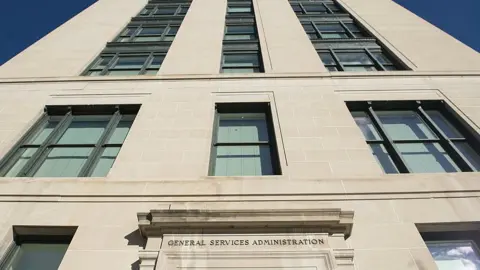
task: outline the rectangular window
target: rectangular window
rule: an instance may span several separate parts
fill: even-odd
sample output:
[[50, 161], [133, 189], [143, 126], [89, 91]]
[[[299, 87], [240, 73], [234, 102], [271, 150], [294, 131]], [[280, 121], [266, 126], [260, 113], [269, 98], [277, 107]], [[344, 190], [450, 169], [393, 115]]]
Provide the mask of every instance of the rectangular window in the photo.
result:
[[331, 49], [329, 50], [319, 50], [318, 53], [326, 68], [330, 71], [374, 71], [397, 70], [398, 68], [385, 54], [379, 51], [370, 49], [352, 50], [337, 50]]
[[[252, 1], [248, 0], [229, 0], [228, 3], [225, 32], [223, 43], [223, 51], [221, 67], [221, 73], [256, 73], [263, 72], [263, 63], [261, 59], [261, 51], [258, 36], [256, 23], [253, 11]], [[233, 17], [229, 15], [235, 15]]]
[[[52, 229], [46, 228], [42, 228], [43, 232], [36, 234], [20, 235], [16, 233], [16, 229], [14, 226], [14, 242], [3, 256], [0, 262], [0, 269], [17, 270], [45, 269], [52, 270], [58, 269], [71, 241], [76, 228], [70, 227], [56, 228]], [[53, 231], [54, 234], [46, 235], [45, 232]]]
[[213, 137], [213, 142], [210, 175], [219, 176], [244, 176], [267, 175], [277, 175], [281, 174], [271, 112], [270, 107], [268, 103], [222, 103], [216, 105], [215, 130]]
[[157, 1], [151, 0], [139, 14], [130, 21], [126, 28], [122, 30], [116, 38], [111, 43], [110, 41], [102, 52], [89, 66], [86, 70], [82, 72], [82, 76], [125, 76], [148, 75], [156, 75], [171, 45], [190, 6], [190, 0], [173, 0], [166, 3], [157, 3]]
[[102, 177], [107, 175], [115, 160], [139, 109], [139, 105], [132, 105], [112, 106], [100, 105], [98, 106], [75, 106], [71, 107], [59, 106], [47, 107], [43, 116], [24, 136], [0, 163], [0, 176], [9, 177]]
[[[374, 36], [367, 32], [358, 21], [357, 21], [348, 13], [335, 1], [290, 0], [291, 5], [298, 18], [327, 70], [332, 71], [385, 71], [404, 70], [405, 66], [399, 63], [397, 59], [393, 59]], [[333, 16], [330, 14], [346, 14], [341, 16]]]
[[384, 102], [377, 101], [373, 102], [346, 102], [354, 119], [372, 150], [373, 155], [386, 173], [409, 173], [468, 172], [480, 170], [480, 157], [478, 151], [480, 147], [478, 135], [469, 127], [442, 101], [396, 101]]
[[480, 251], [477, 244], [479, 240], [478, 231], [444, 231], [440, 232], [429, 232], [421, 233], [422, 237], [425, 241], [425, 243], [433, 258], [439, 270], [457, 270], [480, 269]]

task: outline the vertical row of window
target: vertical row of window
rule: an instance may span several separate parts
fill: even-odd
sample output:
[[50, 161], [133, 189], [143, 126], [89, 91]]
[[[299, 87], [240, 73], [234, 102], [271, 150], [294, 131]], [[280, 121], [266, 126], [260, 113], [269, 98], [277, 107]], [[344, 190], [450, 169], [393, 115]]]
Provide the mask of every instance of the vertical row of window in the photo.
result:
[[[377, 101], [373, 102], [347, 102], [347, 106], [371, 149], [373, 155], [386, 173], [465, 172], [480, 171], [480, 136], [442, 101]], [[139, 105], [102, 105], [84, 106], [47, 106], [43, 116], [18, 142], [0, 162], [0, 176], [9, 177], [102, 177], [107, 175], [115, 160], [124, 142], [139, 109]], [[211, 160], [209, 175], [230, 176], [280, 175], [281, 171], [273, 118], [269, 103], [220, 103], [216, 105], [215, 126], [212, 138]]]
[[397, 70], [405, 69], [399, 62], [395, 62], [377, 41], [376, 38], [369, 33], [340, 6], [335, 1], [329, 0], [290, 0], [290, 4], [297, 15], [305, 31], [312, 42], [326, 68], [330, 71], [374, 71]]
[[114, 76], [137, 75], [153, 75], [157, 73], [174, 38], [190, 6], [190, 0], [177, 0], [171, 1], [159, 0], [149, 2], [141, 12], [135, 17], [130, 22], [112, 42], [109, 42], [98, 58], [91, 64], [83, 74], [87, 76]]
[[223, 47], [221, 69], [221, 73], [254, 73], [263, 72], [263, 66], [254, 12], [253, 5], [251, 0], [228, 0], [227, 4], [226, 23], [223, 42]]

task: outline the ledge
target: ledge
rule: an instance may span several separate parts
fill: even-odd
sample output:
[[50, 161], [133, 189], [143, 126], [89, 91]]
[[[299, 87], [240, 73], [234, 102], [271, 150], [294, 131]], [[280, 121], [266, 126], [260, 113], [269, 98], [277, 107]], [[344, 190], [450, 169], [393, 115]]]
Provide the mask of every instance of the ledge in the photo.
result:
[[265, 233], [296, 232], [339, 233], [348, 236], [352, 231], [354, 211], [343, 211], [337, 208], [324, 209], [266, 210], [237, 210], [233, 211], [217, 210], [200, 210], [196, 209], [182, 210], [152, 210], [149, 212], [143, 212], [137, 213], [139, 227], [141, 234], [145, 237], [158, 237], [164, 234], [215, 233]]

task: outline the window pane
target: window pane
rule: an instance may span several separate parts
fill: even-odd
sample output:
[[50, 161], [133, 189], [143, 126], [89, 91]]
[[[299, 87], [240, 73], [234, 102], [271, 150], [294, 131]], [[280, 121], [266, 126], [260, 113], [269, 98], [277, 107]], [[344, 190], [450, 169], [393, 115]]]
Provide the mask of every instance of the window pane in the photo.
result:
[[138, 36], [133, 39], [134, 42], [150, 42], [159, 41], [161, 40], [161, 36], [142, 37], [138, 37]]
[[90, 76], [100, 76], [101, 75], [101, 71], [90, 71], [92, 72], [88, 72], [87, 75]]
[[20, 171], [25, 165], [33, 155], [36, 152], [37, 148], [24, 148], [18, 150], [23, 152], [18, 159], [6, 174], [5, 176], [8, 177], [16, 177]]
[[375, 53], [376, 52], [372, 53], [372, 54], [376, 60], [382, 64], [392, 64], [392, 62], [382, 53], [377, 53], [379, 52]]
[[330, 66], [326, 68], [328, 69], [326, 70], [331, 71], [338, 71], [336, 67]]
[[109, 148], [105, 148], [95, 168], [92, 173], [91, 177], [103, 177], [107, 175], [111, 168], [120, 150], [120, 147], [107, 147]]
[[436, 137], [433, 133], [416, 113], [412, 111], [378, 111], [376, 112], [388, 135], [394, 140], [424, 139], [435, 139]]
[[344, 53], [338, 52], [336, 54], [339, 59], [339, 61], [346, 65], [353, 65], [372, 64], [373, 66], [373, 63], [366, 53], [361, 52], [355, 53]]
[[253, 35], [241, 35], [235, 34], [237, 35], [230, 35], [226, 34], [224, 38], [226, 40], [253, 40], [257, 38]]
[[139, 75], [140, 71], [141, 70], [111, 70], [105, 75], [112, 76], [126, 76]]
[[456, 172], [460, 170], [450, 157], [438, 143], [399, 143], [401, 144], [396, 144], [397, 148], [405, 161], [413, 173], [425, 173], [448, 172]]
[[152, 28], [154, 27], [151, 27], [147, 28], [142, 28], [139, 34], [137, 35], [160, 35], [164, 32], [165, 28], [161, 27], [156, 28], [158, 27]]
[[170, 8], [163, 7], [159, 8], [156, 12], [155, 10], [155, 15], [174, 15], [177, 9], [177, 7], [173, 8]]
[[334, 24], [323, 24], [317, 23], [316, 25], [318, 30], [322, 32], [345, 32], [344, 28], [338, 23]]
[[445, 241], [437, 242], [438, 241], [430, 242], [425, 242], [439, 270], [459, 270], [480, 269], [480, 257], [476, 245], [471, 241], [453, 241], [449, 242]]
[[348, 38], [348, 35], [345, 33], [322, 33], [322, 38], [327, 39], [344, 38]]
[[68, 244], [42, 244], [24, 243], [16, 248], [15, 252], [7, 261], [4, 269], [13, 270], [51, 270], [58, 269], [63, 258], [68, 248]]
[[251, 7], [228, 7], [228, 11], [226, 12], [231, 13], [251, 13], [252, 11]]
[[319, 55], [322, 61], [325, 65], [334, 65], [336, 64], [334, 59], [330, 53], [319, 53]]
[[120, 121], [108, 141], [108, 144], [122, 144], [124, 141], [129, 131], [132, 124], [133, 120], [131, 121]]
[[118, 69], [141, 69], [147, 58], [147, 56], [136, 57], [136, 56], [131, 57], [127, 56], [121, 56], [116, 63], [113, 68]]
[[326, 4], [328, 8], [334, 12], [335, 13], [343, 13], [343, 11], [341, 11], [341, 9], [334, 4]]
[[309, 24], [302, 24], [302, 25], [304, 29], [307, 33], [314, 33], [315, 31], [315, 29], [311, 23], [307, 23]]
[[158, 70], [146, 70], [144, 74], [145, 75], [156, 75], [158, 72]]
[[384, 66], [385, 70], [389, 71], [398, 70], [397, 67], [396, 67], [392, 65], [389, 66], [385, 65]]
[[49, 119], [45, 126], [40, 130], [32, 137], [27, 141], [27, 144], [40, 144], [44, 142], [45, 140], [51, 133], [57, 125], [59, 123], [59, 119], [52, 119], [52, 117], [49, 117]]
[[217, 142], [249, 142], [268, 141], [268, 132], [265, 114], [255, 114], [219, 114], [219, 124], [217, 136]]
[[109, 117], [91, 116], [75, 116], [71, 123], [58, 142], [58, 144], [95, 144], [103, 133], [109, 121]]
[[226, 32], [230, 34], [237, 33], [254, 33], [255, 31], [254, 27], [249, 25], [245, 25], [247, 26], [227, 26], [226, 31]]
[[173, 35], [177, 34], [179, 27], [177, 26], [170, 26], [168, 31], [167, 34], [172, 35]]
[[471, 163], [475, 170], [480, 171], [480, 157], [478, 153], [469, 145], [465, 142], [455, 142], [455, 145], [457, 148], [470, 163]]
[[155, 68], [159, 69], [161, 65], [162, 64], [165, 57], [166, 56], [155, 56], [152, 61], [150, 65], [149, 64], [148, 68]]
[[366, 113], [362, 112], [351, 112], [352, 115], [357, 125], [360, 129], [364, 135], [367, 140], [381, 140], [381, 137], [374, 126], [371, 120]]
[[226, 54], [228, 55], [224, 55], [224, 66], [227, 67], [231, 67], [235, 66], [240, 67], [248, 67], [259, 66], [259, 56], [256, 54]]
[[308, 13], [319, 13], [323, 14], [327, 13], [327, 11], [325, 7], [320, 3], [313, 5], [306, 5], [304, 4], [303, 6], [307, 12]]
[[45, 160], [37, 171], [34, 175], [36, 177], [77, 177], [79, 173], [93, 149], [94, 148], [80, 147], [71, 148], [67, 147], [63, 148], [53, 148], [48, 155]]
[[258, 68], [223, 68], [222, 71], [224, 73], [255, 73], [260, 72]]
[[99, 59], [98, 59], [96, 63], [92, 66], [92, 69], [102, 69], [108, 65], [108, 64], [112, 59], [112, 57], [103, 57]]
[[292, 4], [291, 6], [295, 13], [303, 13], [303, 12], [299, 4]]
[[430, 117], [432, 120], [445, 135], [450, 138], [463, 138], [463, 137], [460, 133], [451, 123], [446, 120], [440, 112], [436, 111], [426, 111], [426, 112]]
[[376, 71], [377, 69], [373, 66], [344, 66], [344, 71]]
[[268, 146], [216, 146], [215, 176], [233, 176], [266, 175], [273, 175], [273, 171], [270, 154], [270, 150]]
[[345, 23], [345, 26], [352, 32], [361, 32], [361, 31], [355, 24], [351, 23]]
[[380, 144], [370, 144], [371, 150], [372, 148], [372, 153], [376, 159], [377, 161], [381, 166], [384, 172], [388, 174], [394, 173], [398, 173], [398, 171], [391, 157], [390, 156], [387, 152], [384, 146]]

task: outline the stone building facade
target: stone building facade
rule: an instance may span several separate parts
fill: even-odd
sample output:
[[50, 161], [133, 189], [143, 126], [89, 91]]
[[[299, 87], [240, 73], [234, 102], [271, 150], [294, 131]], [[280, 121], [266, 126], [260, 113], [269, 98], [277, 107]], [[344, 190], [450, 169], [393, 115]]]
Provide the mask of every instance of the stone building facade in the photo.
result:
[[[390, 0], [344, 0], [318, 2], [324, 6], [310, 13], [308, 5], [316, 1], [259, 0], [245, 1], [207, 0], [180, 1], [100, 0], [0, 67], [0, 215], [0, 249], [5, 269], [25, 246], [25, 254], [39, 252], [42, 246], [26, 250], [30, 243], [46, 245], [51, 241], [65, 245], [58, 269], [230, 269], [290, 269], [387, 270], [479, 269], [476, 242], [480, 228], [480, 183], [478, 147], [480, 124], [480, 54]], [[144, 30], [128, 30], [148, 23], [179, 26], [173, 38], [165, 38], [170, 32], [149, 35], [148, 45], [134, 43]], [[225, 39], [229, 23], [255, 25], [253, 43]], [[227, 54], [238, 49], [261, 56], [257, 67], [229, 66]], [[234, 132], [248, 133], [249, 124], [225, 126], [220, 122], [251, 118], [252, 126], [269, 134], [267, 139], [240, 138], [236, 143]], [[364, 71], [354, 70], [362, 60], [342, 60], [342, 50], [359, 49], [370, 57]], [[144, 49], [145, 64], [130, 63], [117, 70], [123, 53], [130, 53]], [[341, 20], [345, 33], [322, 32], [315, 22], [331, 25]], [[70, 122], [88, 122], [93, 113], [98, 129], [67, 128]], [[172, 17], [157, 19], [163, 5], [177, 5]], [[307, 34], [302, 24], [312, 19], [318, 39]], [[335, 53], [331, 67], [318, 53]], [[378, 60], [376, 49], [388, 54], [389, 60]], [[62, 129], [73, 133], [63, 146]], [[227, 13], [245, 13], [244, 5], [251, 7], [251, 16]], [[357, 37], [352, 23], [368, 37]], [[231, 118], [244, 108], [245, 118]], [[121, 69], [118, 76], [101, 76]], [[333, 4], [345, 14], [336, 16]], [[240, 150], [221, 153], [221, 147]], [[99, 130], [97, 141], [88, 141]], [[129, 76], [136, 67], [140, 75]], [[452, 256], [452, 250], [466, 253]], [[397, 70], [388, 69], [389, 61]], [[78, 176], [68, 175], [72, 169]], [[243, 73], [228, 72], [229, 68]]]

